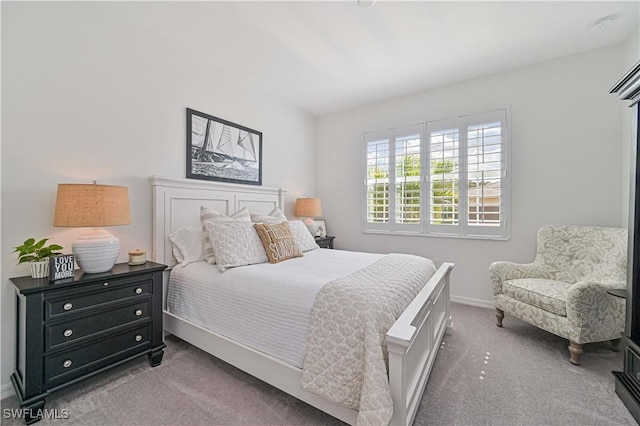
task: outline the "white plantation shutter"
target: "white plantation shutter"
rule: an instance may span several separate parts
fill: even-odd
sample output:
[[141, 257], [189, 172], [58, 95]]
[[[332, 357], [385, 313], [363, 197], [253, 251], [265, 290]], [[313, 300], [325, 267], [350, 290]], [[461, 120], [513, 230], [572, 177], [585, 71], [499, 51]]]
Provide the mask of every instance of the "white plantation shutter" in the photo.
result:
[[390, 219], [390, 194], [389, 190], [390, 176], [390, 141], [386, 134], [381, 132], [369, 133], [365, 135], [367, 161], [366, 170], [366, 223], [368, 229], [385, 229]]
[[380, 132], [373, 132], [365, 134], [366, 153], [367, 157], [366, 172], [366, 214], [365, 229], [373, 231], [378, 230], [402, 232], [420, 232], [422, 223], [421, 218], [421, 199], [422, 185], [421, 172], [422, 156], [421, 152], [422, 130], [422, 125], [413, 125]]
[[460, 116], [448, 119], [428, 122], [424, 124], [365, 134], [367, 154], [366, 203], [365, 231], [404, 232], [431, 235], [477, 237], [484, 238], [509, 238], [508, 226], [510, 185], [507, 172], [507, 109], [503, 109], [477, 114]]
[[421, 192], [422, 188], [421, 169], [422, 160], [421, 155], [422, 125], [395, 129], [394, 146], [395, 150], [394, 161], [394, 187], [395, 191], [394, 202], [394, 223], [398, 230], [419, 232], [421, 227]]
[[507, 205], [505, 197], [507, 193], [506, 166], [506, 114], [505, 110], [498, 110], [469, 116], [467, 122], [467, 173], [466, 198], [468, 202], [467, 211], [467, 235], [483, 235], [504, 236], [506, 232], [506, 211]]
[[427, 123], [427, 133], [429, 176], [428, 174], [429, 185], [427, 199], [427, 203], [429, 207], [429, 215], [427, 223], [427, 231], [434, 233], [457, 233], [460, 217], [459, 183], [460, 179], [460, 130], [458, 120], [452, 119]]

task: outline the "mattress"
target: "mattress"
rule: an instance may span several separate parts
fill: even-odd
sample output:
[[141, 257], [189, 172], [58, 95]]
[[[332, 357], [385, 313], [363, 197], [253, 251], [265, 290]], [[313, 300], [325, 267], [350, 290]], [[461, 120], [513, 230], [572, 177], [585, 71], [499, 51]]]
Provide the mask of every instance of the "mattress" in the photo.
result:
[[316, 295], [323, 285], [338, 278], [346, 276], [379, 260], [383, 255], [377, 254], [324, 249], [317, 249], [304, 253], [303, 257], [295, 258], [276, 264], [264, 263], [233, 268], [221, 273], [217, 267], [203, 261], [189, 264], [185, 267], [175, 266], [171, 272], [167, 295], [167, 308], [172, 314], [297, 367], [302, 368], [312, 308]]

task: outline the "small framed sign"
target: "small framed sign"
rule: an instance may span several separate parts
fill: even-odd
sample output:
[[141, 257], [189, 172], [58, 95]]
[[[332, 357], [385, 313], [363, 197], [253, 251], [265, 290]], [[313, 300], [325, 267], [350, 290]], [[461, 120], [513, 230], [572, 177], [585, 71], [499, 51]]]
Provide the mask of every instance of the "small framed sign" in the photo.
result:
[[55, 281], [72, 278], [74, 273], [74, 255], [59, 255], [50, 257], [50, 261], [49, 276], [50, 281]]

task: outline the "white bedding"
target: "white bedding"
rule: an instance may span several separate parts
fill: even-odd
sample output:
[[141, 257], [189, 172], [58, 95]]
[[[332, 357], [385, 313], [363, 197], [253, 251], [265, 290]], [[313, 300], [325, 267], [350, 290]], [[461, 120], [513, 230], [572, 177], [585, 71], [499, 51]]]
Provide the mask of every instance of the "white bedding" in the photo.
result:
[[379, 254], [323, 249], [304, 252], [304, 257], [295, 258], [276, 264], [264, 263], [233, 268], [222, 273], [214, 266], [203, 261], [192, 263], [184, 267], [176, 265], [171, 273], [167, 296], [168, 311], [178, 316], [210, 330], [298, 367], [302, 367], [312, 307], [317, 293], [324, 284], [348, 275], [371, 264], [384, 256]]

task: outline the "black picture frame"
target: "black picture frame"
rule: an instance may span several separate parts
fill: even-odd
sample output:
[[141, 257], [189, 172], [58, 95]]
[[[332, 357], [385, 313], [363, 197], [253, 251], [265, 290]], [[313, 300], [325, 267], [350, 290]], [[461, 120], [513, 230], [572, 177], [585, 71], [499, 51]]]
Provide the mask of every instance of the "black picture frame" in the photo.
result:
[[186, 108], [186, 136], [187, 141], [186, 150], [186, 178], [255, 185], [262, 185], [262, 132], [195, 110]]

